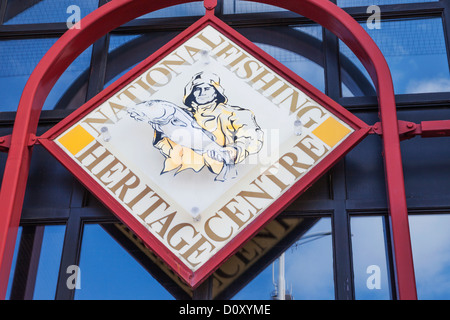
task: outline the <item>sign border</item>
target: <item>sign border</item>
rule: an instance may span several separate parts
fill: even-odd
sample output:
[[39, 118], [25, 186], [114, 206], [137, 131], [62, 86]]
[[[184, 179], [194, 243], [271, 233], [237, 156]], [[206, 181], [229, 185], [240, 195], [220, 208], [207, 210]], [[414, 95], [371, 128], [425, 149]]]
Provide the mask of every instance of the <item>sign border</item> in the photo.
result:
[[[300, 194], [306, 190], [369, 133], [370, 127], [361, 120], [269, 55], [214, 15], [205, 15], [192, 25], [117, 80], [112, 84], [42, 135], [39, 139], [40, 143], [89, 190], [130, 229], [183, 280], [194, 290], [225, 261], [269, 222], [273, 219], [295, 200]], [[213, 27], [249, 52], [257, 59], [265, 64], [294, 86], [298, 88], [355, 130], [341, 143], [300, 179], [295, 183], [238, 234], [196, 271], [192, 271], [177, 257], [169, 250], [123, 207], [102, 187], [96, 182], [58, 146], [53, 140], [68, 127], [81, 119], [98, 106], [109, 99], [112, 95], [122, 89], [147, 69], [157, 63], [192, 36], [209, 25]]]

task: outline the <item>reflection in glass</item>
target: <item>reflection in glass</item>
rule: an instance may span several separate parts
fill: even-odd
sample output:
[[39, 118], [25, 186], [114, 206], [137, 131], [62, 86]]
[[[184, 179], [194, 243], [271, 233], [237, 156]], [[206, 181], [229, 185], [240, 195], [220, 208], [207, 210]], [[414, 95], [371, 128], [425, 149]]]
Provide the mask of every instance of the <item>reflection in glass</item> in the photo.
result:
[[133, 40], [140, 37], [142, 35], [138, 34], [129, 34], [123, 35], [117, 34], [113, 34], [110, 36], [109, 45], [109, 53], [110, 53], [116, 49], [119, 48]]
[[[380, 49], [387, 61], [391, 72], [394, 84], [394, 90], [396, 94], [439, 92], [450, 90], [450, 75], [442, 22], [441, 18], [423, 18], [425, 19], [395, 20], [381, 20], [381, 29], [369, 29], [365, 23], [360, 24], [373, 39]], [[340, 42], [340, 53], [349, 59], [363, 72], [366, 78], [370, 79], [363, 66], [347, 46]], [[355, 82], [353, 87], [348, 86], [342, 91], [343, 96], [359, 96], [364, 95], [364, 88], [358, 88], [358, 82]], [[341, 73], [348, 72], [341, 65]]]
[[[319, 26], [315, 26], [260, 28], [248, 28], [238, 29], [243, 35], [251, 40], [263, 50], [317, 88], [323, 92], [325, 90], [322, 48], [322, 28]], [[142, 34], [118, 35], [114, 34], [110, 36], [109, 56], [105, 82], [105, 87], [107, 87], [140, 62], [146, 58], [163, 45], [177, 35], [177, 33], [158, 33], [150, 37], [146, 34]], [[294, 40], [305, 42], [303, 46], [293, 45]]]
[[62, 249], [64, 241], [65, 229], [65, 225], [53, 225], [51, 226], [45, 226], [37, 274], [33, 299], [36, 300], [53, 300], [55, 296], [60, 265], [61, 259]]
[[191, 3], [186, 3], [178, 5], [173, 6], [152, 12], [139, 17], [139, 19], [144, 18], [161, 18], [172, 17], [195, 16], [202, 16], [205, 14], [205, 10], [203, 2], [193, 2]]
[[76, 5], [79, 9], [80, 17], [82, 18], [97, 8], [98, 4], [98, 0], [79, 0], [75, 1], [71, 0], [49, 0], [33, 1], [20, 0], [16, 1], [8, 1], [6, 12], [5, 20], [4, 24], [27, 24], [42, 23], [65, 22], [70, 18], [74, 11], [69, 6]]
[[11, 265], [9, 278], [7, 290], [6, 295], [6, 299], [9, 299], [11, 293], [11, 289], [14, 276], [14, 271], [16, 266], [17, 256], [19, 248], [22, 230], [22, 228], [23, 227], [19, 226], [15, 244], [15, 248], [13, 258]]
[[75, 109], [81, 106], [86, 100], [87, 85], [90, 74], [90, 69], [92, 49], [92, 44], [78, 56], [68, 67], [57, 81], [48, 96], [44, 104], [43, 110], [62, 109]]
[[450, 296], [450, 233], [448, 232], [450, 224], [450, 214], [428, 214], [426, 215], [409, 215], [409, 222], [412, 247], [418, 299], [427, 300], [448, 300]]
[[138, 64], [175, 37], [179, 32], [175, 31], [173, 32], [160, 32], [145, 34], [127, 34], [123, 35], [111, 34], [108, 55], [108, 61], [105, 78], [105, 88], [118, 79], [128, 71]]
[[136, 260], [99, 225], [89, 224], [84, 226], [83, 239], [80, 257], [80, 269], [81, 279], [80, 283], [81, 289], [76, 289], [75, 294], [75, 299], [83, 300], [98, 299], [117, 299], [126, 300], [131, 299], [136, 300], [143, 299], [168, 300], [173, 298]]
[[385, 239], [384, 218], [380, 216], [375, 217], [351, 217], [352, 246], [355, 293], [355, 298], [362, 300], [386, 300], [390, 299], [390, 286]]
[[252, 41], [264, 51], [277, 60], [286, 67], [323, 92], [325, 87], [323, 61], [322, 40], [322, 27], [315, 25], [310, 26], [292, 27], [278, 27], [248, 28], [238, 29], [243, 35]]
[[[65, 225], [55, 225], [39, 226], [31, 225], [24, 228], [20, 227], [16, 242], [16, 246], [11, 270], [8, 288], [6, 297], [10, 299], [16, 299], [53, 300], [55, 296], [60, 265], [65, 229]], [[17, 262], [21, 264], [16, 267]]]
[[411, 3], [430, 2], [437, 1], [439, 0], [374, 0], [337, 0], [337, 5], [341, 7], [348, 7], [365, 6], [365, 7], [373, 5], [390, 5], [394, 4]]
[[[0, 106], [0, 111], [15, 111], [19, 103], [22, 92], [32, 72], [41, 59], [50, 48], [58, 40], [55, 38], [41, 39], [5, 40], [0, 42], [0, 86], [3, 92], [8, 92], [8, 95], [2, 95]], [[86, 83], [87, 76], [89, 70], [92, 46], [91, 46], [80, 55], [68, 68], [54, 86], [46, 100], [43, 109], [47, 110], [55, 108], [59, 100], [61, 99], [59, 108], [66, 108], [70, 106], [73, 97], [82, 85]], [[79, 76], [85, 73], [85, 79], [79, 83]], [[82, 98], [82, 104], [86, 97]], [[64, 95], [68, 91], [67, 96]]]
[[223, 10], [225, 14], [246, 13], [264, 12], [268, 12], [285, 11], [285, 9], [270, 5], [254, 2], [248, 1], [234, 0], [229, 1], [224, 1], [223, 6]]
[[23, 89], [30, 75], [40, 60], [51, 46], [58, 40], [53, 38], [50, 39], [35, 39], [13, 40], [4, 40], [0, 41], [0, 88], [2, 88], [2, 93], [9, 93], [7, 94], [2, 94], [2, 98], [0, 101], [0, 111], [16, 111]]
[[[312, 299], [323, 300], [334, 299], [333, 264], [332, 242], [331, 233], [331, 218], [322, 218], [314, 225], [296, 242], [284, 253], [285, 265], [284, 271], [286, 294], [296, 300], [308, 300]], [[275, 262], [263, 271], [233, 298], [237, 300], [266, 300], [271, 299], [277, 285], [279, 262]]]
[[[109, 52], [108, 50], [109, 55], [116, 50], [122, 50], [121, 47], [125, 48], [132, 43], [133, 40], [138, 40], [136, 39], [142, 36], [138, 34], [126, 35], [117, 35], [113, 34], [110, 36], [109, 47]], [[116, 74], [112, 74], [111, 72], [107, 72], [105, 82], [104, 89], [110, 85], [118, 79], [124, 74], [128, 71], [132, 69], [132, 68], [141, 61], [133, 63], [130, 67], [129, 65], [124, 66], [122, 70]]]
[[316, 88], [323, 92], [324, 92], [325, 88], [324, 77], [324, 72], [323, 67], [317, 64], [305, 57], [296, 54], [290, 51], [277, 47], [272, 46], [267, 44], [256, 43], [260, 48], [280, 62], [285, 66], [311, 84]]

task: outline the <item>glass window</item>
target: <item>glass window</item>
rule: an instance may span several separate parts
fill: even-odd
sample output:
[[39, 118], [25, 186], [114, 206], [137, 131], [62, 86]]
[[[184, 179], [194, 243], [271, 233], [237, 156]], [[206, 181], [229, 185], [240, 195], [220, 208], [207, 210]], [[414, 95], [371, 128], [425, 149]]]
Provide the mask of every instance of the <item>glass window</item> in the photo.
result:
[[[13, 111], [17, 109], [23, 90], [31, 74], [41, 59], [57, 40], [56, 38], [38, 39], [8, 40], [0, 41], [0, 87], [3, 94], [0, 103], [0, 111]], [[73, 103], [72, 98], [76, 96], [74, 92], [70, 97], [63, 95], [68, 91], [70, 94], [70, 89], [74, 90], [86, 83], [89, 70], [92, 47], [92, 45], [80, 55], [69, 67], [63, 74], [52, 89], [44, 104], [43, 110], [54, 109], [59, 100], [61, 99], [59, 108], [70, 108]], [[85, 73], [85, 78], [80, 82], [79, 77]], [[77, 104], [74, 108], [80, 106], [80, 102]], [[85, 102], [83, 98], [81, 103]], [[60, 98], [65, 97], [65, 99]]]
[[[331, 218], [322, 218], [315, 224], [296, 242], [287, 250], [284, 253], [285, 268], [284, 269], [286, 294], [296, 300], [323, 300], [334, 299], [333, 260], [331, 230]], [[279, 265], [279, 259], [263, 271], [233, 298], [239, 300], [269, 300], [275, 294], [278, 283]]]
[[110, 36], [109, 47], [109, 53], [110, 53], [118, 48], [119, 48], [135, 39], [140, 37], [142, 35], [138, 34], [127, 34], [123, 35], [119, 34], [113, 34]]
[[[381, 207], [385, 207], [386, 197], [386, 185], [384, 172], [383, 159], [380, 155], [382, 152], [382, 143], [380, 138], [375, 135], [369, 135], [347, 154], [345, 158], [346, 187], [348, 199], [370, 201], [374, 203], [378, 203]], [[371, 114], [369, 118], [365, 112], [355, 114], [367, 123], [375, 123], [378, 119], [376, 113]]]
[[195, 16], [202, 16], [205, 14], [205, 10], [203, 2], [190, 2], [192, 3], [187, 3], [169, 7], [146, 14], [138, 18], [159, 18], [172, 17]]
[[11, 111], [16, 110], [23, 90], [28, 79], [35, 67], [51, 46], [57, 41], [54, 37], [49, 39], [35, 39], [13, 40], [4, 40], [0, 41], [0, 85], [2, 98], [0, 101], [0, 111]]
[[45, 0], [41, 1], [17, 0], [9, 0], [7, 6], [5, 20], [4, 24], [30, 24], [39, 23], [66, 22], [76, 12], [82, 18], [97, 8], [98, 4], [98, 0], [79, 0], [75, 1], [71, 0]]
[[450, 224], [450, 214], [429, 214], [425, 215], [409, 215], [409, 221], [412, 247], [418, 299], [427, 300], [447, 300], [450, 295], [450, 233], [448, 232]]
[[319, 65], [305, 57], [298, 55], [293, 52], [286, 50], [282, 48], [276, 47], [266, 44], [256, 43], [260, 48], [280, 62], [285, 66], [311, 84], [316, 88], [323, 92], [324, 92], [325, 88], [324, 79], [324, 71], [323, 66]]
[[104, 87], [107, 87], [131, 69], [163, 46], [175, 37], [179, 32], [155, 32], [157, 33], [145, 34], [112, 34], [110, 40], [107, 69], [106, 67], [105, 83]]
[[60, 77], [50, 92], [43, 106], [43, 110], [62, 109], [75, 109], [81, 106], [86, 100], [86, 96], [89, 74], [90, 76], [90, 71], [92, 48], [93, 46], [91, 45], [73, 61]]
[[50, 226], [45, 226], [37, 274], [33, 299], [36, 300], [53, 300], [55, 296], [60, 265], [65, 232], [65, 225], [54, 225]]
[[234, 0], [229, 1], [224, 1], [223, 6], [223, 10], [225, 14], [247, 13], [262, 12], [267, 12], [286, 11], [286, 10], [275, 6], [254, 2], [248, 1]]
[[[379, 29], [369, 29], [365, 23], [361, 24], [379, 47], [387, 61], [393, 78], [395, 94], [425, 93], [446, 91], [450, 91], [450, 75], [442, 22], [441, 18], [425, 18], [423, 19], [397, 20], [382, 20]], [[371, 90], [361, 86], [358, 81], [353, 81], [353, 85], [344, 82], [343, 91], [343, 96], [360, 96]], [[367, 73], [357, 58], [344, 44], [340, 41], [340, 51], [344, 58], [350, 60], [364, 74], [366, 79], [370, 79]], [[341, 63], [341, 74], [347, 73], [352, 78], [351, 64], [347, 67]]]
[[355, 298], [362, 300], [384, 300], [391, 299], [390, 292], [391, 292], [387, 257], [385, 237], [384, 217], [378, 216], [376, 217], [351, 217], [351, 224], [352, 247], [355, 293]]
[[[144, 36], [138, 34], [124, 35], [119, 35], [113, 34], [110, 36], [109, 49], [108, 55], [109, 54], [107, 70], [105, 77], [105, 83], [104, 88], [107, 87], [140, 62], [141, 61], [130, 61], [127, 59], [114, 58], [114, 56], [120, 56], [121, 52], [126, 52], [125, 48], [133, 45], [133, 41], [135, 42], [139, 41], [139, 38]], [[119, 67], [119, 63], [113, 61], [121, 61]]]
[[324, 93], [325, 86], [323, 62], [322, 39], [322, 28], [319, 26], [315, 26], [287, 27], [278, 27], [250, 28], [236, 29], [242, 34], [257, 45], [264, 51], [273, 57], [289, 69]]
[[6, 299], [10, 299], [11, 289], [14, 277], [14, 271], [16, 266], [18, 250], [19, 250], [21, 235], [22, 231], [22, 227], [20, 226], [18, 230], [18, 231], [15, 244], [15, 248], [13, 258], [13, 262], [12, 260], [11, 267], [9, 277], [8, 285], [6, 295]]
[[[324, 77], [322, 47], [322, 28], [319, 26], [301, 26], [303, 27], [283, 28], [254, 28], [236, 29], [252, 41], [267, 53], [283, 64], [320, 90], [324, 92]], [[108, 65], [106, 75], [105, 88], [140, 62], [146, 58], [177, 35], [177, 33], [171, 32], [169, 33], [164, 33], [136, 35], [111, 35], [110, 40]], [[295, 45], [296, 40], [298, 42], [305, 42], [304, 46]]]
[[[408, 200], [431, 199], [435, 198], [448, 199], [450, 187], [450, 168], [449, 164], [450, 158], [450, 148], [444, 147], [450, 143], [450, 137], [426, 138], [417, 137], [413, 139], [408, 139], [401, 142], [405, 187], [406, 196]], [[398, 114], [399, 119], [420, 123], [421, 121], [446, 119], [450, 119], [450, 109], [444, 108], [441, 110], [432, 109], [424, 110], [400, 111]]]
[[[39, 259], [36, 266], [33, 259], [29, 260], [30, 266], [22, 266], [21, 270], [29, 274], [22, 274], [16, 275], [11, 271], [7, 294], [7, 298], [11, 298], [12, 281], [18, 281], [16, 290], [25, 290], [25, 286], [32, 289], [34, 285], [33, 299], [38, 300], [51, 300], [55, 298], [56, 289], [61, 259], [62, 249], [64, 240], [65, 226], [61, 225], [49, 225], [44, 227], [38, 226], [43, 231], [36, 231], [24, 234], [25, 239], [21, 236], [24, 230], [20, 226], [16, 242], [16, 247], [11, 270], [14, 270], [20, 245], [21, 254], [25, 255], [25, 260], [21, 260], [26, 263], [27, 256], [38, 253]], [[21, 296], [22, 292], [15, 292]], [[32, 253], [31, 249], [36, 251]]]
[[[39, 145], [34, 147], [33, 152], [33, 160], [31, 164], [29, 177], [24, 200], [24, 208], [31, 208], [31, 210], [39, 208], [58, 208], [65, 209], [70, 207], [71, 200], [71, 196], [73, 189], [73, 175], [54, 157], [46, 150]], [[27, 214], [26, 210], [23, 214]]]
[[86, 224], [84, 227], [80, 258], [80, 289], [75, 290], [75, 299], [84, 300], [117, 299], [126, 300], [130, 299], [135, 300], [144, 299], [153, 300], [169, 300], [173, 298], [138, 262], [99, 225], [93, 224]]
[[337, 5], [341, 7], [348, 7], [361, 6], [382, 5], [402, 4], [403, 3], [413, 3], [428, 2], [439, 1], [437, 0], [337, 0]]

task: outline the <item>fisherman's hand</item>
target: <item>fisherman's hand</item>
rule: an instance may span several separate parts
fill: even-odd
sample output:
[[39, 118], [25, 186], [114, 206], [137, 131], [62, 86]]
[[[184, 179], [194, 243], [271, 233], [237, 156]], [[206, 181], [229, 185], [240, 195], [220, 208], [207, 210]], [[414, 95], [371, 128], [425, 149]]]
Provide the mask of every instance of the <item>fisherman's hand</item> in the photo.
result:
[[232, 163], [234, 163], [237, 157], [237, 149], [233, 147], [224, 147], [222, 150], [228, 154], [228, 158], [230, 159]]
[[207, 152], [208, 156], [214, 160], [221, 162], [230, 163], [234, 163], [236, 159], [237, 154], [237, 150], [235, 148], [231, 147], [223, 147], [225, 148], [217, 149], [218, 150], [214, 149], [207, 150]]

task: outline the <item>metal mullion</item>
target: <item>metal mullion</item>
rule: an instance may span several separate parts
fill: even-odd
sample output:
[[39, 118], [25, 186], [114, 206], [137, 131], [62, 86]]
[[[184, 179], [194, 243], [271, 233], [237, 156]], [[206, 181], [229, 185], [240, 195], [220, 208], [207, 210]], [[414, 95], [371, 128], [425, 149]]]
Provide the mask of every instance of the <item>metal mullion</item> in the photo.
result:
[[[440, 15], [444, 9], [444, 5], [437, 1], [435, 2], [413, 3], [409, 3], [389, 5], [379, 5], [380, 10], [383, 19], [406, 18], [413, 18], [437, 15]], [[366, 10], [367, 10], [367, 6], [361, 6], [359, 7], [353, 7], [343, 8], [343, 10], [353, 17], [356, 21], [366, 21], [369, 15]]]
[[[88, 101], [97, 94], [102, 91], [104, 86], [106, 69], [108, 53], [109, 43], [109, 33], [108, 33], [95, 42], [92, 47], [91, 60], [89, 76], [88, 81], [88, 86], [86, 94], [86, 101]], [[107, 0], [98, 0], [98, 7], [100, 7], [108, 2]]]
[[4, 0], [0, 2], [0, 26], [3, 25], [5, 17], [8, 0]]
[[346, 210], [344, 202], [340, 201], [337, 201], [334, 212], [332, 216], [333, 251], [333, 257], [335, 281], [335, 298], [338, 300], [354, 300], [354, 286], [353, 267], [350, 232], [350, 218]]
[[[241, 27], [258, 26], [288, 25], [297, 24], [313, 24], [311, 20], [291, 12], [260, 13], [228, 14], [221, 14], [219, 10], [220, 17], [223, 21], [235, 28]], [[165, 18], [138, 19], [129, 22], [119, 27], [112, 32], [114, 33], [144, 32], [159, 31], [164, 31], [183, 30], [187, 28], [201, 17], [199, 16], [187, 16], [189, 17]]]
[[[432, 93], [401, 94], [395, 95], [397, 109], [420, 108], [439, 108], [443, 107], [447, 108], [449, 106], [450, 96], [450, 92], [436, 92]], [[377, 96], [356, 96], [354, 97], [341, 97], [337, 100], [341, 105], [350, 110], [355, 111], [360, 110], [365, 111], [374, 110], [378, 110]]]
[[382, 215], [383, 222], [384, 226], [383, 231], [384, 229], [385, 249], [388, 267], [389, 268], [388, 273], [388, 281], [390, 285], [390, 295], [393, 300], [397, 300], [397, 283], [395, 275], [394, 254], [393, 249], [392, 236], [390, 227], [389, 216], [387, 215]]
[[325, 200], [321, 199], [322, 200], [315, 200], [295, 201], [295, 203], [291, 205], [280, 214], [283, 215], [312, 215], [329, 216], [332, 211], [333, 211], [334, 207], [334, 201], [326, 199]]
[[[346, 200], [345, 157], [333, 167], [331, 174], [332, 183], [330, 185], [335, 209], [332, 218], [333, 259], [335, 282], [335, 298], [338, 300], [350, 300], [354, 299], [354, 287], [353, 268], [351, 248], [350, 223], [350, 218], [346, 206]], [[338, 102], [341, 95], [341, 84], [339, 54], [339, 41], [338, 37], [328, 30], [323, 27], [323, 45], [325, 84], [325, 93], [331, 98]], [[335, 0], [330, 1], [336, 4]]]
[[59, 37], [67, 31], [67, 27], [66, 23], [44, 23], [40, 24], [32, 24], [10, 25], [0, 25], [0, 39], [9, 39], [26, 38], [47, 37]]
[[440, 0], [439, 3], [441, 3], [444, 9], [443, 8], [442, 16], [442, 20], [444, 32], [445, 42], [446, 46], [447, 58], [449, 69], [450, 67], [450, 2], [447, 0]]
[[[353, 215], [377, 215], [386, 213], [388, 210], [387, 203], [382, 199], [378, 200], [364, 199], [357, 199], [353, 200], [347, 200], [346, 202], [347, 210]], [[424, 212], [428, 211], [448, 213], [450, 210], [450, 206], [447, 198], [443, 196], [442, 197], [430, 198], [411, 198], [407, 199], [408, 210], [409, 209], [411, 215], [411, 211], [418, 212]]]
[[323, 28], [323, 51], [324, 65], [325, 87], [325, 94], [336, 101], [340, 98], [341, 94], [340, 66], [339, 61], [339, 41], [337, 37], [327, 29]]
[[275, 26], [284, 26], [312, 24], [316, 25], [316, 23], [310, 19], [299, 15], [293, 12], [287, 11], [285, 12], [270, 12], [254, 13], [232, 14], [228, 14], [224, 15], [222, 20], [234, 28], [243, 27]]
[[[58, 123], [69, 115], [73, 112], [73, 110], [67, 109], [60, 109], [56, 110], [43, 110], [40, 116], [39, 124], [40, 126], [44, 125], [53, 125]], [[6, 111], [4, 112], [0, 112], [0, 124], [2, 127], [9, 126], [13, 126], [15, 121], [16, 113], [15, 111]]]
[[67, 283], [68, 274], [67, 273], [67, 268], [72, 265], [78, 265], [79, 261], [79, 256], [81, 244], [83, 228], [83, 223], [81, 217], [81, 208], [73, 208], [67, 221], [63, 247], [59, 272], [55, 297], [55, 300], [73, 300], [74, 296], [74, 290], [68, 288]]
[[135, 19], [111, 31], [111, 33], [117, 33], [115, 34], [126, 33], [145, 33], [157, 31], [183, 31], [191, 25], [196, 21], [202, 17], [198, 16], [190, 16], [188, 17], [179, 17], [175, 18], [171, 17], [167, 18], [147, 18]]
[[40, 208], [24, 208], [22, 212], [21, 221], [22, 225], [28, 224], [45, 223], [46, 225], [51, 224], [64, 224], [67, 220], [71, 209], [65, 208], [50, 208], [42, 207]]
[[36, 277], [39, 263], [44, 231], [45, 226], [30, 225], [32, 226], [23, 226], [17, 259], [11, 291], [10, 298], [12, 300], [32, 300], [36, 281]]
[[369, 199], [357, 199], [355, 200], [346, 200], [346, 207], [348, 212], [352, 215], [378, 215], [382, 213], [386, 213], [388, 210], [386, 201], [382, 199], [373, 200]]
[[222, 19], [224, 11], [224, 1], [226, 0], [217, 0], [217, 4], [215, 10], [214, 9], [214, 14], [218, 17]]
[[284, 211], [278, 215], [282, 218], [288, 218], [286, 217], [293, 218], [313, 218], [311, 217], [318, 218], [330, 218], [334, 211], [334, 208], [329, 210], [319, 210], [307, 209], [300, 211]]
[[88, 82], [88, 86], [86, 94], [86, 101], [90, 100], [90, 99], [103, 90], [104, 85], [105, 81], [106, 68], [108, 55], [109, 41], [109, 34], [107, 34], [94, 43], [92, 49], [90, 70], [89, 75]]
[[202, 283], [197, 288], [193, 290], [193, 295], [192, 300], [212, 300], [212, 296], [213, 280], [212, 276], [210, 276]]
[[67, 283], [68, 274], [67, 273], [67, 268], [72, 265], [79, 265], [79, 256], [81, 248], [83, 229], [82, 211], [86, 201], [87, 191], [78, 181], [74, 180], [71, 201], [71, 206], [69, 216], [67, 220], [62, 252], [55, 297], [55, 300], [73, 300], [74, 296], [74, 289], [68, 288]]
[[332, 216], [333, 258], [335, 281], [335, 294], [337, 300], [350, 300], [354, 299], [354, 286], [353, 267], [351, 243], [350, 222], [350, 217], [346, 208], [346, 204], [345, 167], [345, 158], [338, 162], [332, 170], [333, 183], [332, 184], [333, 198], [335, 202], [335, 210]]

